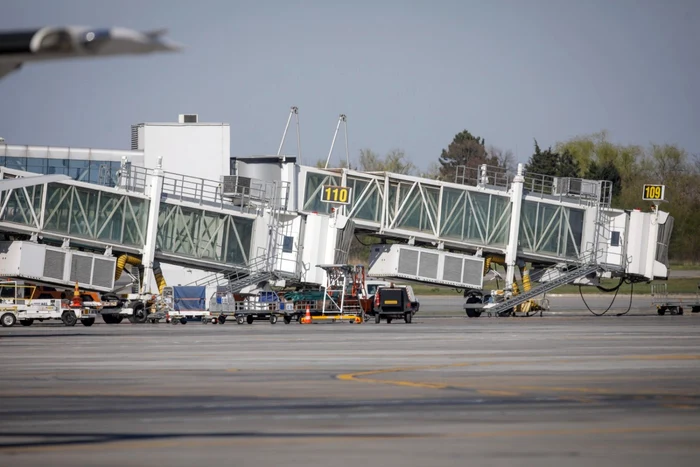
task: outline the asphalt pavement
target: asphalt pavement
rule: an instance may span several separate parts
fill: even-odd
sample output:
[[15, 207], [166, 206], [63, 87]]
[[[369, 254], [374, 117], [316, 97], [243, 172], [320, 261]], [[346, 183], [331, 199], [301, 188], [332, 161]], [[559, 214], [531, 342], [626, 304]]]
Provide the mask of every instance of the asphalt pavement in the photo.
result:
[[49, 325], [0, 329], [0, 466], [152, 465], [341, 466], [368, 463], [384, 466], [508, 465], [539, 466], [583, 465], [700, 466], [700, 315], [658, 316], [647, 311], [598, 318], [582, 314], [557, 314], [526, 318], [439, 318], [421, 311], [412, 324], [279, 324], [171, 325], [96, 324], [92, 327]]

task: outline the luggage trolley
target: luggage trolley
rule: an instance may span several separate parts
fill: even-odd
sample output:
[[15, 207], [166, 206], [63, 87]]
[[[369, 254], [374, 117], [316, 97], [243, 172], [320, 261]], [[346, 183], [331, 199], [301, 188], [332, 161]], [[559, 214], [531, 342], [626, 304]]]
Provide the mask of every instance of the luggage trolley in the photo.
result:
[[212, 315], [216, 315], [219, 324], [224, 324], [228, 318], [233, 317], [239, 325], [246, 323], [251, 324], [255, 321], [260, 320], [265, 320], [274, 325], [277, 321], [279, 316], [284, 314], [283, 305], [277, 293], [273, 291], [261, 291], [256, 293], [246, 294], [233, 294], [227, 291], [225, 287], [220, 287], [210, 301], [210, 311]]
[[[693, 298], [687, 299], [669, 297], [666, 283], [662, 283], [660, 284], [652, 284], [651, 287], [652, 305], [657, 308], [657, 313], [662, 316], [666, 314], [667, 312], [672, 315], [682, 315], [684, 311], [684, 306], [692, 311], [692, 313], [700, 313], [700, 293], [696, 292], [694, 299]], [[700, 285], [698, 287], [700, 290]]]

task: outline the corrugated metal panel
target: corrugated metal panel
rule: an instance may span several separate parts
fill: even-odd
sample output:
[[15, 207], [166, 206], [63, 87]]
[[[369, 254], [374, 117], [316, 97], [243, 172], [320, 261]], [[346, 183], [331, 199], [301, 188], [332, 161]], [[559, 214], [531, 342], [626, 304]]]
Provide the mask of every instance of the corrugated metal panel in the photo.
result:
[[84, 284], [90, 284], [92, 268], [92, 257], [73, 254], [71, 263], [70, 280], [73, 282], [78, 282]]
[[483, 278], [483, 263], [479, 261], [474, 261], [464, 258], [464, 267], [462, 279], [462, 282], [466, 284], [477, 285], [475, 286], [481, 287]]
[[438, 254], [430, 253], [424, 251], [420, 253], [420, 266], [419, 270], [421, 276], [427, 277], [433, 279], [438, 279], [438, 266], [439, 256]]
[[444, 265], [443, 275], [442, 280], [456, 282], [460, 282], [462, 273], [462, 266], [463, 262], [461, 258], [450, 256], [445, 256]]
[[62, 280], [63, 276], [65, 261], [65, 252], [56, 251], [47, 249], [45, 252], [45, 259], [44, 263], [43, 276]]
[[399, 253], [398, 268], [398, 273], [400, 274], [417, 275], [419, 253], [418, 251], [405, 249], [400, 249]]
[[94, 269], [91, 284], [102, 287], [106, 287], [110, 288], [113, 287], [113, 283], [115, 270], [115, 261], [106, 259], [94, 258]]

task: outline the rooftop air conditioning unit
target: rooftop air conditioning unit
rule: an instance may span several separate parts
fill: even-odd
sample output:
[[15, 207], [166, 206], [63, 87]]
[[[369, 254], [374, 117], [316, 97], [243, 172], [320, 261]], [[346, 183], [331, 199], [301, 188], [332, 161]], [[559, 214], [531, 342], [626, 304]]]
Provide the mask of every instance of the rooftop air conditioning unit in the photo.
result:
[[234, 197], [247, 196], [251, 196], [251, 178], [234, 175], [223, 175], [221, 178], [222, 192], [223, 196]]
[[198, 114], [180, 114], [179, 117], [179, 123], [198, 123]]

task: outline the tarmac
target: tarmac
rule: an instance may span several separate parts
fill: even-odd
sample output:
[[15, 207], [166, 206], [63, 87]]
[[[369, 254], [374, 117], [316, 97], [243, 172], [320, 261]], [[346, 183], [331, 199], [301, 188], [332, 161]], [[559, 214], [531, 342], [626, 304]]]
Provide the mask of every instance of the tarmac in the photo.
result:
[[250, 325], [156, 324], [75, 326], [48, 325], [0, 329], [0, 466], [150, 465], [340, 466], [370, 463], [382, 466], [508, 465], [540, 466], [582, 465], [700, 466], [700, 315], [659, 316], [648, 306], [622, 316], [560, 311], [527, 318], [439, 318], [441, 311], [420, 311], [412, 324], [330, 323], [308, 325], [259, 322]]

